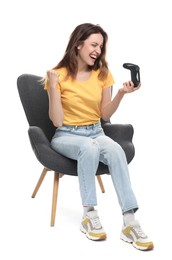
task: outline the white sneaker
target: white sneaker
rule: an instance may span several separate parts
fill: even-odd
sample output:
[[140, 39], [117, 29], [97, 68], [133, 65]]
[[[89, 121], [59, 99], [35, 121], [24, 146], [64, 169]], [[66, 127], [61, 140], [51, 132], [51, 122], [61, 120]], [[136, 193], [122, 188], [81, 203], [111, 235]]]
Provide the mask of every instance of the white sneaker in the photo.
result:
[[85, 235], [86, 233], [87, 238], [91, 239], [92, 240], [102, 240], [106, 239], [107, 236], [101, 224], [96, 210], [91, 211], [87, 212], [85, 219], [84, 217], [81, 223], [80, 229]]
[[139, 223], [138, 221], [134, 221], [129, 224], [131, 225], [125, 226], [124, 226], [121, 232], [121, 234], [120, 238], [124, 241], [132, 244], [136, 249], [143, 250], [151, 250], [155, 247], [154, 246], [152, 241], [150, 241], [141, 228]]

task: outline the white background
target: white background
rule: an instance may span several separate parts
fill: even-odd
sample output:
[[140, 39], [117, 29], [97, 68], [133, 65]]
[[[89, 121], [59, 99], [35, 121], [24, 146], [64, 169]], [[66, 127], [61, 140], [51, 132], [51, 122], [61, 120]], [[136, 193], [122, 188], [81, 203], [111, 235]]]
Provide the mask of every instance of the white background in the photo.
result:
[[[172, 171], [171, 160], [171, 109], [171, 66], [172, 52], [171, 27], [172, 21], [170, 0], [153, 0], [145, 1], [135, 0], [105, 1], [91, 0], [83, 1], [75, 0], [71, 1], [45, 0], [40, 1], [34, 0], [7, 0], [0, 3], [0, 50], [1, 96], [0, 108], [1, 118], [1, 136], [0, 207], [0, 258], [4, 260], [16, 259], [20, 260], [53, 259], [106, 259], [125, 259], [125, 257], [132, 259], [161, 259], [165, 255], [172, 256], [170, 245], [171, 235], [171, 175]], [[116, 81], [114, 92], [130, 77], [129, 71], [123, 69], [122, 64], [127, 61], [140, 65], [142, 88], [137, 92], [125, 96], [118, 110], [112, 117], [112, 123], [130, 123], [135, 127], [134, 140], [136, 155], [129, 167], [132, 183], [141, 209], [136, 214], [145, 231], [154, 242], [156, 248], [150, 252], [142, 252], [123, 242], [119, 238], [122, 222], [122, 218], [114, 190], [109, 176], [103, 176], [106, 193], [102, 195], [98, 186], [97, 192], [99, 204], [98, 208], [101, 221], [108, 235], [108, 239], [103, 242], [93, 242], [88, 240], [79, 230], [82, 211], [77, 178], [66, 176], [61, 179], [55, 227], [50, 227], [51, 202], [53, 178], [53, 172], [48, 174], [36, 198], [31, 200], [32, 192], [42, 169], [31, 148], [27, 134], [28, 124], [18, 96], [16, 81], [18, 76], [24, 73], [28, 73], [43, 76], [47, 70], [55, 66], [62, 57], [70, 34], [77, 25], [84, 22], [89, 22], [99, 24], [106, 30], [109, 36], [108, 51], [108, 63]]]

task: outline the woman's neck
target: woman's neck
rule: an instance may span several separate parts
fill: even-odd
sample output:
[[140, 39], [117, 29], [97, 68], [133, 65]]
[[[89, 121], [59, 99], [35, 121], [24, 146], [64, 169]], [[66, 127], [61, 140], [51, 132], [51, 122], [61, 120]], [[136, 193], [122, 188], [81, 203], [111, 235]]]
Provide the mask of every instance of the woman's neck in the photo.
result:
[[82, 81], [80, 82], [88, 80], [89, 76], [90, 78], [91, 72], [90, 70], [85, 71], [87, 70], [78, 70], [77, 74], [75, 79], [78, 81]]

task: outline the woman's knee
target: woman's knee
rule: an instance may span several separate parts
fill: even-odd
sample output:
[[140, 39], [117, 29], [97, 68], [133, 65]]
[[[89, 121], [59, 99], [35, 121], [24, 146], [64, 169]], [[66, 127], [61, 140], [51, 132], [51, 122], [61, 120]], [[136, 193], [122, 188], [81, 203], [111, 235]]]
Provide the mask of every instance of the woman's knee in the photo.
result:
[[126, 156], [124, 151], [122, 147], [116, 142], [112, 140], [112, 142], [108, 142], [106, 146], [102, 151], [102, 154], [103, 152], [105, 158], [112, 158], [114, 160], [122, 159], [120, 160], [126, 160]]

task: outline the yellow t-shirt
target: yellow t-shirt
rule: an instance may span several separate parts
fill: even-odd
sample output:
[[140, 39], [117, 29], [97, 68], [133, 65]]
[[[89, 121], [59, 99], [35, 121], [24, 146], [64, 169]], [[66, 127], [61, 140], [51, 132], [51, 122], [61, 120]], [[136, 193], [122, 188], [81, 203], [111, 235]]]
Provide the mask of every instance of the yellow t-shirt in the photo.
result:
[[[102, 92], [103, 88], [107, 88], [112, 86], [114, 84], [114, 80], [110, 70], [107, 77], [104, 81], [98, 79], [99, 70], [95, 71], [93, 70], [89, 78], [85, 81], [81, 82], [76, 80], [72, 80], [70, 77], [66, 80], [63, 80], [66, 75], [66, 68], [61, 68], [56, 70], [60, 74], [59, 78], [59, 82], [57, 87], [60, 92], [61, 96], [61, 100], [64, 113], [64, 119], [63, 123], [69, 125], [84, 125], [93, 124], [97, 122], [101, 117], [100, 108], [102, 96]], [[45, 89], [47, 90], [49, 86], [45, 85]]]

